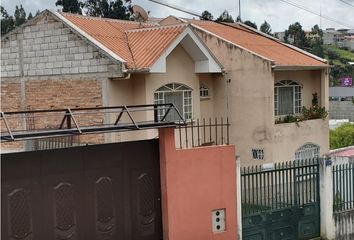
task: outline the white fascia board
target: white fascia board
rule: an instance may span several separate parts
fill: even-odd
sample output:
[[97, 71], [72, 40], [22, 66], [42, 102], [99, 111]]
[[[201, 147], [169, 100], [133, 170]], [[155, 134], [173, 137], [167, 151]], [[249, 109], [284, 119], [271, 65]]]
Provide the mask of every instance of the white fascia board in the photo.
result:
[[264, 60], [269, 61], [273, 63], [275, 63], [275, 61], [259, 54], [249, 50], [250, 49], [245, 48], [230, 41], [224, 38], [220, 37], [220, 36], [209, 31], [205, 29], [194, 24], [192, 24], [190, 25], [197, 29], [215, 37], [219, 39], [236, 47], [250, 53], [251, 54], [256, 56]]
[[53, 10], [47, 10], [51, 13], [57, 18], [63, 22], [70, 28], [76, 32], [80, 35], [88, 40], [95, 46], [104, 52], [115, 60], [120, 62], [122, 63], [126, 63], [126, 61], [122, 58], [106, 47], [91, 36], [82, 30], [74, 24], [59, 13]]
[[186, 36], [189, 35], [202, 53], [206, 56], [207, 60], [198, 61], [194, 61], [195, 63], [195, 73], [207, 73], [205, 72], [214, 73], [220, 73], [224, 70], [222, 66], [212, 54], [210, 51], [198, 37], [189, 26], [170, 44], [170, 45], [161, 55], [150, 68], [151, 73], [166, 73], [166, 59], [169, 55]]

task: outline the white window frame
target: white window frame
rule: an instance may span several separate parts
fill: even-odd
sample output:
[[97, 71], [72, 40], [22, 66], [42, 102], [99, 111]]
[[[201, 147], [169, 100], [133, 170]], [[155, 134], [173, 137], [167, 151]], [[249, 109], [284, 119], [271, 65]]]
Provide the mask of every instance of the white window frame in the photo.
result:
[[[182, 106], [183, 112], [180, 112], [184, 119], [187, 120], [192, 120], [193, 116], [193, 89], [183, 84], [177, 83], [170, 83], [161, 87], [154, 92], [154, 103], [157, 104], [164, 104], [165, 102], [165, 93], [170, 92], [182, 92]], [[164, 116], [166, 110], [164, 109], [158, 109], [157, 117], [160, 119]], [[186, 100], [190, 100], [190, 104], [186, 104]], [[190, 107], [190, 111], [186, 111], [186, 107]], [[190, 94], [190, 96], [186, 95]]]
[[202, 99], [206, 99], [210, 98], [210, 92], [208, 87], [206, 87], [203, 83], [200, 87], [199, 92], [201, 100]]
[[[302, 100], [303, 95], [302, 90], [302, 86], [296, 82], [291, 80], [282, 80], [274, 84], [274, 112], [275, 116], [280, 116], [278, 117], [289, 115], [287, 114], [279, 114], [279, 88], [285, 87], [290, 88], [291, 86], [293, 93], [293, 110], [291, 114], [296, 114], [301, 113], [303, 98]], [[297, 93], [300, 97], [298, 98], [296, 97]]]
[[[312, 143], [306, 143], [296, 150], [294, 160], [297, 161], [309, 160], [310, 159], [316, 158], [320, 156], [320, 146], [316, 144]], [[312, 155], [310, 156], [309, 157], [309, 152]]]

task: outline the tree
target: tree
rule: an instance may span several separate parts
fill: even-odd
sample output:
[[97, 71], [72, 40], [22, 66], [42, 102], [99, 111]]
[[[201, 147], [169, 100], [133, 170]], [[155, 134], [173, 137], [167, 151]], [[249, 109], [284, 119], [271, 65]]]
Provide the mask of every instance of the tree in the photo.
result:
[[213, 20], [213, 18], [214, 18], [212, 14], [206, 10], [202, 12], [200, 20]]
[[33, 16], [31, 12], [30, 12], [27, 18], [27, 20], [29, 20], [33, 18]]
[[321, 38], [322, 40], [323, 36], [323, 31], [317, 24], [315, 25], [314, 26], [311, 31], [312, 34], [318, 35], [318, 38]]
[[82, 14], [82, 2], [81, 4], [80, 0], [57, 0], [55, 4], [57, 6], [62, 6], [62, 11], [64, 12], [68, 12], [78, 14]]
[[132, 13], [130, 1], [125, 1], [124, 4], [122, 0], [86, 0], [84, 4], [84, 6], [86, 10], [86, 14], [90, 16], [101, 17], [119, 19], [126, 20], [130, 20], [132, 17]]
[[330, 147], [331, 149], [335, 149], [345, 147], [354, 145], [354, 125], [350, 123], [346, 123], [342, 125], [334, 130], [330, 130]]
[[298, 22], [295, 23], [290, 25], [288, 29], [288, 30], [285, 31], [284, 41], [287, 43], [291, 43], [291, 44], [300, 48], [304, 49], [308, 48], [308, 43], [305, 32], [304, 31], [302, 28], [301, 24]]
[[25, 21], [26, 23], [26, 13], [22, 5], [22, 3], [19, 8], [16, 4], [16, 6], [15, 13], [14, 14], [15, 26], [19, 26], [23, 24]]
[[1, 34], [5, 34], [9, 32], [14, 29], [15, 26], [13, 17], [8, 15], [8, 14], [4, 7], [2, 6], [0, 6], [1, 16]]
[[234, 22], [234, 21], [232, 17], [226, 9], [216, 20], [216, 21], [221, 22], [235, 23]]
[[311, 53], [323, 58], [324, 57], [323, 38], [323, 31], [319, 28], [320, 27], [316, 24], [312, 29], [308, 39], [310, 50], [309, 50]]
[[257, 26], [255, 22], [252, 22], [248, 20], [247, 19], [244, 23], [244, 24], [249, 26], [255, 29], [257, 29]]
[[272, 30], [270, 25], [267, 21], [263, 21], [265, 22], [260, 26], [260, 31], [267, 34], [272, 36], [272, 32], [271, 34]]

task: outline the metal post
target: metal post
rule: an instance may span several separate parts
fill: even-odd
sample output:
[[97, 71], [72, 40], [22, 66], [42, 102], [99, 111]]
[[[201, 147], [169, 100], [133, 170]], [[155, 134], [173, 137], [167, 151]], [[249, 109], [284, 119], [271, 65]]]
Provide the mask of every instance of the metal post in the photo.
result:
[[237, 208], [236, 206], [237, 212], [237, 234], [238, 238], [237, 239], [241, 240], [242, 238], [242, 210], [241, 191], [241, 163], [240, 156], [236, 156], [236, 200]]

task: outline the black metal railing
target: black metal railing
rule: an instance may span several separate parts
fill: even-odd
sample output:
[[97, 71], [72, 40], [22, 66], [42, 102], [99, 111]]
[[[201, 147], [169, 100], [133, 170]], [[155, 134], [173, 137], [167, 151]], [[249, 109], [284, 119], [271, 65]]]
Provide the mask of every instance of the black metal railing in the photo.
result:
[[207, 119], [203, 118], [194, 120], [185, 125], [178, 125], [175, 130], [176, 140], [176, 147], [181, 149], [185, 148], [189, 148], [205, 146], [216, 145], [228, 145], [230, 141], [230, 126], [229, 119], [219, 118], [221, 119], [216, 118], [212, 119], [212, 118]]
[[296, 206], [303, 206], [307, 204], [319, 201], [319, 159], [316, 158], [299, 161], [292, 161], [279, 163], [275, 163], [273, 167], [265, 169], [262, 165], [249, 167], [245, 167], [241, 168], [241, 191], [242, 213], [243, 216], [247, 216], [256, 213], [270, 210], [281, 209]]
[[344, 163], [342, 164], [337, 164], [332, 167], [333, 181], [333, 211], [335, 212], [346, 211], [344, 210], [354, 209], [354, 163]]
[[[107, 107], [77, 108], [20, 111], [12, 112], [0, 112], [0, 119], [2, 124], [1, 135], [1, 141], [29, 140], [30, 139], [54, 137], [60, 137], [76, 135], [104, 133], [111, 132], [120, 132], [124, 131], [153, 129], [163, 127], [174, 127], [186, 124], [186, 122], [174, 104], [152, 104], [148, 105], [121, 106]], [[171, 121], [167, 116], [174, 111], [177, 121]], [[163, 110], [164, 114], [159, 120], [157, 117], [157, 110]], [[23, 124], [30, 119], [34, 119], [31, 124]], [[148, 112], [152, 112], [152, 114], [144, 114]]]

